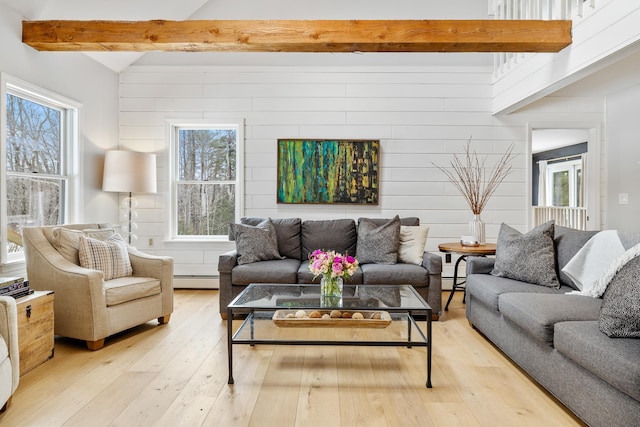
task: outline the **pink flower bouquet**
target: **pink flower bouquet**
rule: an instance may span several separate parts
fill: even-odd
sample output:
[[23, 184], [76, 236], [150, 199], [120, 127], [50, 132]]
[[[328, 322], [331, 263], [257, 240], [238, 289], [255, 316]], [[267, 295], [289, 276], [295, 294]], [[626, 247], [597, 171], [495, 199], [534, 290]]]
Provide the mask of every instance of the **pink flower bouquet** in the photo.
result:
[[334, 251], [325, 251], [318, 248], [309, 255], [309, 270], [313, 273], [315, 277], [322, 275], [328, 278], [333, 278], [340, 277], [347, 279], [354, 274], [359, 264], [356, 258], [349, 255], [343, 255]]

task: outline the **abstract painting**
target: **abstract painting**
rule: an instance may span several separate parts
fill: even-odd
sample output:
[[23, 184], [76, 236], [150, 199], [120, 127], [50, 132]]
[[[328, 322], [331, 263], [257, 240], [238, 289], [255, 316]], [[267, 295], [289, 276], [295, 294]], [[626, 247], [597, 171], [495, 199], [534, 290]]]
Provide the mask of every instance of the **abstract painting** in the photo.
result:
[[322, 140], [278, 139], [278, 161], [277, 202], [293, 204], [378, 204], [379, 172], [379, 140]]

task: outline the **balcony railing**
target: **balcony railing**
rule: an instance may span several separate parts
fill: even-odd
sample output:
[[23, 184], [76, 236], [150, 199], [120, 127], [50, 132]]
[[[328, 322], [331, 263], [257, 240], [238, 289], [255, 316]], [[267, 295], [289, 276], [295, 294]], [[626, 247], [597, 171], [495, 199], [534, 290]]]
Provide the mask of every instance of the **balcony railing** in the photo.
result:
[[534, 215], [534, 225], [538, 225], [551, 220], [554, 220], [556, 225], [582, 230], [587, 230], [587, 213], [586, 208], [570, 207], [547, 207], [537, 206], [533, 207]]
[[[596, 0], [494, 0], [493, 9], [495, 19], [522, 20], [572, 20], [574, 25], [589, 13], [593, 13], [596, 8]], [[529, 55], [534, 55], [531, 53], [496, 53], [494, 57], [494, 69], [497, 78], [516, 65], [521, 62]]]

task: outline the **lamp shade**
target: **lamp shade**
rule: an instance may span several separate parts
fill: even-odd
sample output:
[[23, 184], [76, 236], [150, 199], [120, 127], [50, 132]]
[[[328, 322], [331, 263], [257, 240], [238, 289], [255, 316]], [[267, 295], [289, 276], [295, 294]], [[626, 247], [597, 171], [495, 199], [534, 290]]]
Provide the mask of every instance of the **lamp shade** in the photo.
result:
[[115, 150], [106, 152], [105, 158], [103, 180], [103, 191], [117, 192], [142, 193], [155, 193], [157, 190], [156, 175], [156, 155], [149, 153], [144, 153], [129, 151]]

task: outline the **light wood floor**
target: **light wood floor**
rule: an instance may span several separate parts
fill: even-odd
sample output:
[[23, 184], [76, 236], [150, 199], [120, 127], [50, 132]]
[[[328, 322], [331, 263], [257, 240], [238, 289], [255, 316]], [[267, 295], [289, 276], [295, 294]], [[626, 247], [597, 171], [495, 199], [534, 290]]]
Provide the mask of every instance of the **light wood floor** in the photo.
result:
[[82, 342], [56, 337], [54, 358], [23, 376], [9, 408], [0, 418], [0, 425], [6, 426], [348, 426], [582, 426], [580, 422], [511, 363], [466, 322], [460, 292], [439, 322], [433, 323], [433, 389], [426, 389], [425, 348], [270, 346], [234, 346], [235, 385], [227, 385], [226, 328], [218, 313], [217, 291], [195, 290], [176, 290], [175, 309], [169, 324], [162, 326], [153, 321], [107, 340], [105, 348], [95, 352], [87, 351]]

